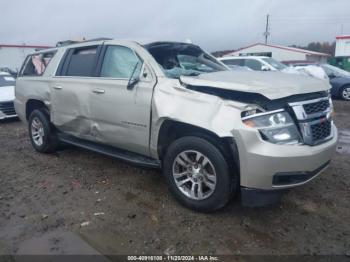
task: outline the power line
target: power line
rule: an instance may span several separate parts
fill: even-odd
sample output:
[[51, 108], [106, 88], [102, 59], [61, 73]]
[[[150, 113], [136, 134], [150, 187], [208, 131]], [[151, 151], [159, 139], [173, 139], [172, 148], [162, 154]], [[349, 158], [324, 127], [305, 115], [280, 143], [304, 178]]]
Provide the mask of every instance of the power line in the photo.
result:
[[266, 19], [266, 27], [265, 31], [263, 35], [265, 36], [265, 44], [267, 44], [269, 35], [270, 35], [269, 28], [269, 14], [267, 14]]

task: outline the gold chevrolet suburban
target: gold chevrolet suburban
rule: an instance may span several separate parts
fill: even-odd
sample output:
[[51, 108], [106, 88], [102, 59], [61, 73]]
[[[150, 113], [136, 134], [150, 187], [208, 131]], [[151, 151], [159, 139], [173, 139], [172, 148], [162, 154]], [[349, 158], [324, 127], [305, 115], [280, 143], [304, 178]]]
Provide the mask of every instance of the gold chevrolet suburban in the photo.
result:
[[29, 55], [24, 62], [16, 82], [15, 95], [15, 108], [19, 117], [28, 124], [29, 136], [35, 151], [46, 153], [54, 151], [59, 143], [63, 142], [95, 151], [146, 167], [161, 168], [170, 190], [177, 200], [187, 207], [200, 211], [213, 211], [225, 206], [234, 195], [240, 194], [243, 205], [252, 206], [261, 206], [277, 202], [284, 190], [307, 183], [318, 175], [328, 166], [337, 141], [337, 130], [332, 119], [333, 108], [329, 91], [331, 86], [324, 81], [306, 76], [287, 74], [276, 72], [230, 71], [228, 67], [195, 45], [175, 42], [155, 42], [143, 45], [133, 41], [100, 40], [44, 50]]

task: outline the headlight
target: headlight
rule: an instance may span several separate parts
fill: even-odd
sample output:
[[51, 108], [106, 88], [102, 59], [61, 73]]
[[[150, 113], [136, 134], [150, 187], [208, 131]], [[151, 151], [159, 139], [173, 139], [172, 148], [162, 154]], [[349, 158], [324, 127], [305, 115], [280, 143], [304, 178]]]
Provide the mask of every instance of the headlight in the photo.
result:
[[282, 110], [271, 113], [266, 113], [258, 114], [242, 118], [243, 123], [248, 126], [252, 128], [256, 128], [260, 133], [263, 139], [272, 143], [279, 144], [295, 144], [301, 142], [299, 132], [292, 119], [288, 113]]

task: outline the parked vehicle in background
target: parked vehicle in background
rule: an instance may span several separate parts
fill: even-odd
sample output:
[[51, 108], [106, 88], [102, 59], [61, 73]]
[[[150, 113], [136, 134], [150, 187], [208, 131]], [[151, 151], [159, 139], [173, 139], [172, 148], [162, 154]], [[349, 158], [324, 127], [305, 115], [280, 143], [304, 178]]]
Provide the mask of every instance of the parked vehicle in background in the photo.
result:
[[144, 45], [135, 42], [111, 40], [83, 43], [37, 52], [27, 57], [17, 78], [15, 107], [20, 118], [28, 124], [29, 137], [35, 150], [44, 153], [53, 152], [61, 141], [122, 159], [142, 166], [162, 168], [164, 176], [171, 192], [183, 205], [199, 211], [213, 211], [225, 206], [234, 195], [240, 192], [242, 203], [248, 206], [262, 206], [278, 201], [283, 190], [304, 184], [316, 177], [328, 166], [337, 142], [337, 130], [332, 119], [333, 106], [329, 94], [330, 84], [310, 77], [279, 73], [267, 74], [251, 71], [231, 71], [222, 63], [195, 45], [187, 43], [169, 42], [157, 42]]
[[4, 72], [0, 72], [0, 120], [17, 117], [14, 107], [15, 91], [14, 93], [15, 85], [15, 79], [9, 74]]
[[7, 73], [11, 75], [15, 78], [17, 77], [17, 72], [7, 67], [1, 67], [0, 69], [0, 73], [1, 72]]
[[301, 69], [311, 67], [317, 67], [323, 70], [327, 76], [332, 87], [331, 89], [331, 93], [332, 97], [337, 98], [338, 98], [349, 101], [350, 99], [350, 92], [349, 94], [350, 88], [350, 72], [348, 72], [339, 68], [329, 64], [303, 63], [297, 63], [292, 65], [300, 70]]
[[348, 57], [337, 57], [331, 58], [328, 62], [329, 64], [344, 70], [348, 72], [350, 72], [350, 56], [346, 56]]
[[300, 73], [323, 80], [329, 82], [329, 78], [325, 71], [322, 67], [319, 66], [314, 64], [309, 64], [311, 65], [299, 66], [294, 66], [294, 70], [295, 69]]
[[287, 66], [281, 63], [270, 57], [260, 56], [232, 56], [228, 57], [224, 57], [218, 59], [228, 66], [244, 66], [249, 68], [255, 71], [282, 71], [287, 68]]
[[330, 83], [332, 87], [331, 91], [332, 95], [332, 96], [340, 98], [344, 100], [350, 101], [350, 72], [348, 72], [337, 67], [327, 64], [322, 64], [319, 66], [324, 69], [330, 80]]
[[299, 74], [311, 76], [323, 80], [328, 81], [328, 77], [322, 68], [310, 66], [306, 67], [299, 68], [287, 66], [280, 62], [270, 57], [260, 56], [232, 56], [228, 57], [219, 58], [219, 60], [228, 66], [245, 66], [255, 71], [280, 71], [285, 73], [294, 74]]
[[248, 67], [244, 66], [231, 65], [227, 65], [230, 69], [236, 71], [236, 70], [241, 71], [254, 71]]

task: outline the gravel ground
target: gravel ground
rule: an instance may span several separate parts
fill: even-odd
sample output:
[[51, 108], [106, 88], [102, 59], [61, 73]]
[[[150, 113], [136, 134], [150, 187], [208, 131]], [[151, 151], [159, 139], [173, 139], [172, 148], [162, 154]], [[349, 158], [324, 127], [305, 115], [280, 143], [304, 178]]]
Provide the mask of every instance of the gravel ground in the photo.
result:
[[[285, 195], [279, 205], [273, 207], [252, 209], [242, 207], [237, 199], [232, 201], [224, 210], [211, 214], [202, 214], [183, 208], [169, 194], [159, 171], [138, 168], [108, 157], [73, 147], [48, 155], [35, 153], [29, 142], [26, 126], [18, 121], [0, 122], [0, 254], [15, 254], [23, 241], [57, 230], [66, 230], [77, 234], [93, 247], [104, 254], [198, 254], [345, 254], [350, 255], [350, 156], [345, 149], [347, 144], [343, 144], [335, 154], [328, 170], [316, 179], [304, 186], [292, 190]], [[339, 101], [335, 102], [337, 126], [344, 132], [350, 131], [350, 103]]]

